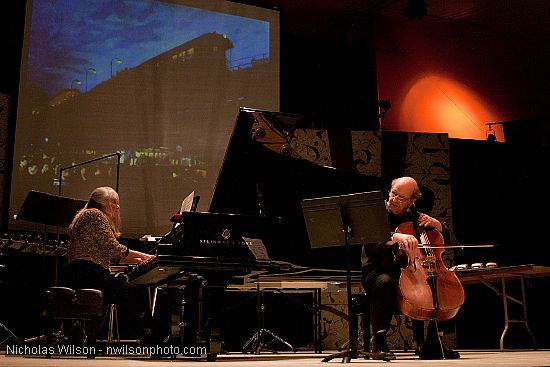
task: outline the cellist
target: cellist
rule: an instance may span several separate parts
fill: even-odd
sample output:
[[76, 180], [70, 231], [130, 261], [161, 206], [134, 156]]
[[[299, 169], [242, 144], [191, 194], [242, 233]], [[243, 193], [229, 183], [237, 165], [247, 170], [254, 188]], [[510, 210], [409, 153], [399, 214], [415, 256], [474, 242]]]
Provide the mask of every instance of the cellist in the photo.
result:
[[[389, 329], [393, 312], [397, 309], [396, 296], [401, 269], [407, 265], [407, 257], [398, 255], [405, 255], [405, 251], [411, 252], [417, 248], [419, 242], [415, 235], [391, 232], [388, 241], [363, 246], [361, 257], [362, 267], [362, 284], [369, 301], [370, 313], [373, 335], [370, 345], [372, 359], [395, 359], [395, 355], [389, 350], [386, 340], [386, 334]], [[397, 228], [400, 224], [413, 221], [413, 214], [410, 207], [422, 196], [416, 180], [410, 177], [401, 177], [393, 180], [386, 204], [389, 221], [391, 228]], [[444, 234], [448, 234], [448, 228], [438, 220], [426, 214], [418, 212], [418, 225], [430, 229], [434, 229]], [[442, 331], [449, 322], [442, 322], [439, 329], [445, 359], [455, 359], [460, 358], [459, 353], [449, 348], [444, 341]], [[422, 343], [423, 339], [419, 340], [417, 335], [417, 342]], [[406, 250], [400, 253], [399, 249]]]

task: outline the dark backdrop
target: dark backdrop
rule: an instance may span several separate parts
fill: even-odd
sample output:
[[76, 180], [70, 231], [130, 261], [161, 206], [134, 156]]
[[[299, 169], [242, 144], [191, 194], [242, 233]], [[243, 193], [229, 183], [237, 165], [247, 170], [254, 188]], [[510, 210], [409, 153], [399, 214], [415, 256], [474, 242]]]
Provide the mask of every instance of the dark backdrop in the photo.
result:
[[[544, 235], [548, 218], [547, 210], [550, 199], [545, 182], [549, 159], [548, 149], [537, 144], [491, 144], [481, 141], [451, 140], [450, 147], [453, 208], [453, 223], [456, 236], [463, 243], [494, 241], [499, 245], [497, 249], [457, 253], [457, 262], [467, 262], [495, 260], [503, 265], [530, 263], [549, 265], [550, 253]], [[357, 69], [363, 60], [374, 67], [368, 54], [343, 33], [327, 36], [300, 36], [283, 33], [281, 48], [281, 107], [286, 112], [307, 113], [317, 117], [327, 127], [370, 129], [371, 124], [363, 125], [363, 115], [372, 118], [373, 106], [363, 107], [352, 89], [374, 75], [373, 69]], [[480, 287], [472, 287], [468, 294], [465, 306], [459, 315], [461, 321], [458, 325], [459, 347], [497, 347], [498, 336], [502, 327], [502, 314], [497, 296]], [[18, 87], [25, 5], [24, 0], [6, 2], [2, 6], [3, 19], [0, 24], [1, 43], [4, 67], [0, 73], [0, 91], [11, 96], [13, 104], [9, 132], [10, 142], [2, 141], [11, 149]], [[7, 292], [2, 292], [11, 301], [3, 304], [0, 321], [8, 314], [19, 316], [13, 319], [15, 331], [32, 337], [32, 323], [25, 322], [24, 314], [34, 311], [32, 299], [25, 298], [49, 278], [43, 275], [51, 270], [51, 265], [42, 265], [39, 258], [34, 258], [31, 264], [19, 265], [19, 260], [15, 260], [20, 273], [10, 273], [8, 278], [17, 283], [11, 283]], [[540, 348], [549, 347], [547, 308], [542, 299], [548, 280], [538, 279], [528, 283], [530, 325], [537, 336]], [[341, 49], [343, 56], [312, 64], [312, 53], [321, 54], [334, 47]], [[333, 104], [327, 104], [328, 90], [341, 92]], [[363, 43], [368, 41], [368, 30], [362, 30], [355, 39]], [[2, 169], [5, 177], [9, 178], [10, 167]], [[9, 197], [9, 184], [4, 192], [4, 198]], [[366, 88], [373, 92], [371, 83], [367, 83]], [[358, 54], [359, 61], [349, 60]], [[489, 335], [478, 332], [481, 327]], [[25, 288], [29, 292], [18, 292]]]
[[2, 36], [2, 41], [0, 44], [2, 51], [3, 67], [0, 73], [0, 91], [6, 93], [16, 96], [18, 90], [19, 74], [24, 23], [26, 0], [18, 0], [7, 2], [2, 4], [2, 20], [0, 23], [0, 33]]
[[[491, 249], [476, 249], [454, 250], [456, 264], [495, 261], [502, 266], [533, 264], [550, 266], [550, 248], [545, 241], [545, 233], [549, 217], [550, 196], [545, 185], [550, 156], [548, 147], [536, 144], [514, 143], [497, 143], [485, 141], [450, 139], [450, 159], [451, 165], [453, 225], [456, 238], [463, 244], [473, 244], [492, 241], [498, 246]], [[498, 342], [504, 327], [503, 306], [499, 296], [484, 285], [465, 285], [466, 301], [456, 317], [458, 348], [499, 348]], [[547, 304], [544, 295], [550, 284], [550, 278], [526, 279], [527, 310], [530, 327], [536, 337], [539, 348], [547, 348], [550, 344]], [[505, 339], [505, 348], [532, 348], [531, 339], [522, 323], [512, 323]], [[507, 283], [507, 293], [521, 300], [521, 292], [519, 280]], [[510, 319], [523, 319], [522, 308], [513, 302], [509, 302]]]

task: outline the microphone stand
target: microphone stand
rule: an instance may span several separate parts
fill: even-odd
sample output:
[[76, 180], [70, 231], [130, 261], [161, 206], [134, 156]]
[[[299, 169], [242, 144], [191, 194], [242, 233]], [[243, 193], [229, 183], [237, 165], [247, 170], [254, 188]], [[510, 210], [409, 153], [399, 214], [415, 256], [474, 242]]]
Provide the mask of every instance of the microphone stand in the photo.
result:
[[[71, 169], [88, 164], [101, 160], [106, 159], [117, 156], [117, 163], [116, 178], [115, 191], [118, 192], [119, 188], [119, 183], [120, 161], [121, 153], [117, 151], [117, 152], [106, 155], [96, 158], [88, 160], [83, 162], [77, 163], [67, 167], [61, 167], [59, 171], [58, 187], [58, 196], [61, 196], [62, 191], [63, 177], [63, 172], [66, 170]], [[54, 285], [57, 286], [58, 270], [58, 258], [56, 255], [55, 262], [55, 266]], [[56, 241], [58, 247], [60, 240], [59, 226], [57, 226]], [[46, 241], [46, 238], [43, 239]]]
[[116, 184], [115, 189], [118, 193], [119, 183], [119, 178], [120, 162], [121, 152], [117, 152], [89, 160], [66, 167], [60, 168], [59, 175], [59, 186], [58, 195], [61, 196], [63, 173], [63, 171], [74, 168], [101, 160], [113, 157], [114, 155], [118, 156], [117, 163]]

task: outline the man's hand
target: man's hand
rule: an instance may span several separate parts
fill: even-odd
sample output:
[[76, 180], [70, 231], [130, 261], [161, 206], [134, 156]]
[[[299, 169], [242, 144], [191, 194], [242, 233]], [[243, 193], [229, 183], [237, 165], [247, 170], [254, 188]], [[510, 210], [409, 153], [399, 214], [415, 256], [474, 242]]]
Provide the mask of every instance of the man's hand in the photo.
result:
[[392, 241], [398, 243], [399, 247], [399, 248], [404, 249], [408, 251], [411, 251], [417, 248], [418, 244], [418, 241], [416, 237], [412, 235], [408, 234], [400, 233], [394, 233], [392, 237]]
[[436, 219], [425, 214], [421, 213], [419, 213], [418, 222], [419, 226], [428, 227], [435, 229], [440, 232], [442, 232], [442, 224]]

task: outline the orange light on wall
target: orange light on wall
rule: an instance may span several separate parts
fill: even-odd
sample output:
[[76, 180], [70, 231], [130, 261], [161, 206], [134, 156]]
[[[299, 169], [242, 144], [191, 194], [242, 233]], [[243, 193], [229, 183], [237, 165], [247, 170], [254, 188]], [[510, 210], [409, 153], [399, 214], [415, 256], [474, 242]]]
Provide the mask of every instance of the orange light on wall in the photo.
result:
[[[469, 88], [458, 82], [444, 77], [432, 75], [422, 78], [413, 85], [405, 96], [399, 112], [399, 130], [419, 132], [447, 132], [451, 138], [459, 138], [485, 140], [487, 128], [486, 123], [495, 121], [496, 117], [483, 102], [480, 96]], [[504, 141], [501, 125], [494, 125], [497, 141]]]

